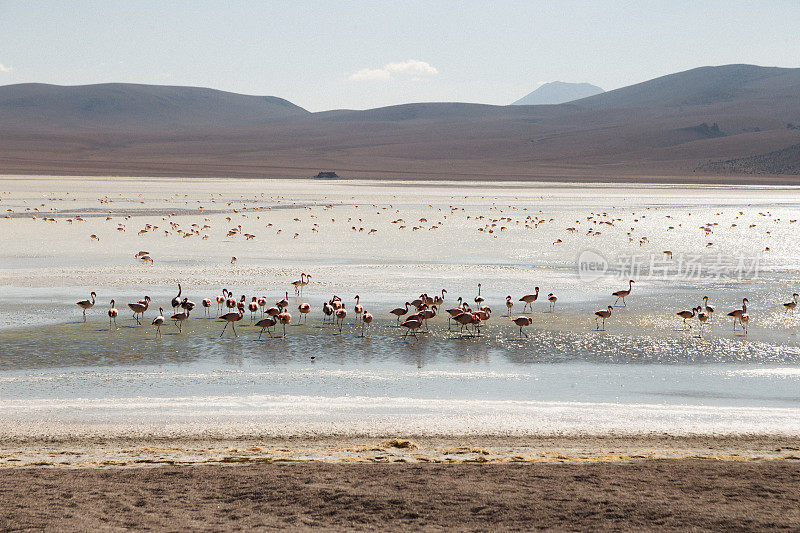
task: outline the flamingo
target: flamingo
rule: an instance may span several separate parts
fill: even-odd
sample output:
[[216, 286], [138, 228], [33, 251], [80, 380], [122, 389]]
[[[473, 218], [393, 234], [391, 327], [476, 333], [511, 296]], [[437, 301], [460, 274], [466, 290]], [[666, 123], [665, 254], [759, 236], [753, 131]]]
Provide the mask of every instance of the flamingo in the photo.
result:
[[142, 325], [137, 315], [142, 315], [148, 309], [150, 301], [150, 297], [145, 295], [144, 299], [139, 301], [135, 303], [127, 303], [128, 307], [134, 312], [133, 316], [136, 321], [138, 325]]
[[364, 337], [365, 335], [365, 327], [369, 326], [373, 320], [373, 315], [367, 312], [364, 312], [362, 316], [362, 335], [360, 336]]
[[729, 312], [727, 316], [733, 317], [733, 329], [735, 332], [735, 325], [737, 320], [740, 320], [741, 316], [747, 312], [747, 306], [746, 304], [750, 302], [747, 298], [743, 298], [742, 308]]
[[448, 331], [450, 330], [451, 324], [451, 320], [456, 316], [465, 311], [463, 307], [465, 304], [460, 296], [458, 299], [458, 306], [455, 308], [446, 309], [446, 312], [450, 315], [448, 318]]
[[441, 292], [441, 296], [438, 296], [438, 295], [434, 297], [433, 305], [437, 305], [435, 306], [440, 307], [444, 304], [444, 295], [448, 292], [444, 289], [442, 289]]
[[798, 294], [794, 293], [792, 296], [794, 300], [782, 304], [786, 309], [785, 313], [791, 310], [793, 315], [795, 309], [797, 305], [798, 298]]
[[697, 306], [697, 316], [700, 323], [700, 330], [698, 336], [702, 338], [703, 325], [708, 321], [710, 317], [708, 312], [704, 310], [701, 306]]
[[160, 328], [163, 323], [164, 323], [163, 308], [159, 308], [159, 316], [155, 317], [152, 322], [152, 325], [155, 325], [157, 328], [157, 336], [161, 336]]
[[330, 302], [324, 302], [323, 305], [323, 324], [333, 315], [334, 311], [334, 309]]
[[507, 316], [510, 317], [511, 309], [513, 308], [514, 304], [512, 300], [512, 298], [509, 294], [506, 299], [506, 305], [508, 312]]
[[435, 318], [438, 308], [434, 305], [429, 308], [423, 310], [419, 314], [424, 322], [426, 331], [429, 330], [428, 325], [428, 320]]
[[170, 318], [175, 321], [175, 324], [179, 331], [179, 333], [182, 332], [182, 322], [188, 319], [190, 311], [188, 309], [178, 313], [173, 314]]
[[307, 319], [308, 313], [310, 313], [311, 308], [310, 304], [303, 302], [298, 306], [298, 310], [302, 317], [304, 323]]
[[111, 308], [108, 310], [109, 322], [110, 327], [113, 319], [114, 326], [116, 326], [116, 318], [118, 314], [118, 310], [115, 307], [115, 300], [112, 299], [110, 303]]
[[472, 312], [464, 311], [457, 315], [452, 318], [461, 325], [460, 332], [463, 333], [464, 327], [467, 327], [471, 324], [476, 324], [477, 318]]
[[188, 312], [192, 311], [196, 306], [197, 305], [186, 297], [185, 296], [180, 305], [181, 308]]
[[519, 301], [526, 303], [523, 308], [522, 313], [524, 313], [526, 308], [530, 305], [530, 311], [533, 312], [532, 303], [538, 299], [539, 291], [539, 287], [535, 287], [535, 293], [531, 294], [524, 295]]
[[225, 301], [225, 304], [228, 309], [233, 309], [237, 307], [237, 301], [234, 296], [232, 292], [228, 291], [227, 294]]
[[278, 321], [283, 327], [283, 337], [287, 336], [286, 335], [286, 325], [291, 322], [291, 314], [286, 311], [284, 311], [277, 316]]
[[222, 295], [217, 295], [216, 300], [218, 308], [218, 312], [222, 311], [221, 310], [222, 305], [226, 302], [227, 298], [227, 289], [223, 289], [222, 291]]
[[694, 318], [697, 312], [697, 308], [693, 308], [690, 310], [681, 310], [675, 314], [683, 319], [683, 324], [689, 328], [687, 329], [691, 329], [691, 325], [687, 324], [686, 321], [687, 319]]
[[257, 298], [254, 296], [251, 301], [248, 305], [248, 308], [251, 313], [251, 324], [254, 320], [254, 315], [259, 309], [258, 305]]
[[403, 337], [404, 339], [409, 335], [407, 334], [411, 334], [416, 338], [415, 330], [419, 329], [422, 324], [422, 322], [418, 317], [414, 316], [415, 317], [410, 317], [403, 322], [400, 326], [407, 328], [407, 330]]
[[630, 295], [632, 288], [632, 283], [634, 283], [634, 280], [629, 280], [629, 289], [617, 291], [611, 294], [616, 297], [614, 305], [616, 305], [620, 298], [622, 299], [623, 307], [627, 307], [626, 306], [625, 298]]
[[389, 313], [397, 316], [397, 325], [401, 325], [399, 320], [400, 318], [408, 313], [408, 308], [411, 304], [410, 302], [406, 302], [404, 307], [399, 307], [392, 310]]
[[335, 314], [339, 331], [341, 333], [344, 320], [347, 316], [347, 312], [345, 308], [343, 307], [339, 309], [337, 309]]
[[269, 328], [273, 328], [277, 324], [277, 320], [270, 316], [263, 318], [255, 323], [254, 326], [263, 328], [259, 334], [259, 339], [260, 339], [265, 329]]
[[96, 293], [93, 291], [90, 293], [91, 299], [83, 300], [77, 302], [77, 305], [82, 308], [83, 312], [83, 321], [86, 322], [86, 310], [91, 309], [95, 304]]
[[708, 296], [704, 296], [703, 298], [704, 304], [704, 310], [705, 312], [708, 316], [708, 320], [711, 320], [713, 317], [713, 313], [715, 312], [715, 308], [712, 306], [708, 305]]
[[748, 331], [748, 327], [747, 326], [749, 322], [750, 318], [749, 313], [748, 315], [745, 311], [740, 317], [740, 322], [744, 330], [744, 334], [747, 335]]
[[171, 304], [172, 306], [174, 312], [181, 303], [181, 299], [180, 298], [182, 290], [180, 285], [182, 284], [178, 283], [178, 295], [171, 300]]
[[549, 312], [554, 312], [555, 305], [557, 301], [557, 297], [552, 293], [548, 294], [548, 300], [550, 304]]
[[281, 309], [287, 308], [289, 304], [288, 295], [288, 291], [286, 291], [284, 299], [281, 300], [275, 303]]
[[309, 280], [311, 279], [311, 275], [307, 274], [305, 276], [305, 280], [301, 285], [301, 296], [302, 294], [302, 288], [303, 288], [309, 284]]
[[294, 287], [295, 292], [296, 296], [300, 296], [303, 285], [305, 273], [301, 273], [300, 279], [292, 282], [291, 283]]
[[602, 309], [595, 312], [596, 318], [596, 330], [600, 330], [598, 319], [602, 319], [602, 330], [605, 331], [605, 319], [609, 318], [611, 315], [613, 307], [610, 304], [606, 309]]
[[477, 295], [474, 299], [475, 303], [480, 306], [484, 300], [486, 299], [481, 296], [481, 283], [478, 283], [478, 293]]
[[228, 324], [231, 324], [235, 336], [238, 336], [235, 331], [235, 322], [239, 321], [243, 318], [244, 310], [243, 306], [241, 307], [237, 306], [237, 312], [230, 312], [223, 315], [219, 316], [219, 319], [227, 321], [220, 336], [221, 338]]
[[473, 313], [477, 320], [474, 326], [476, 329], [479, 336], [480, 334], [480, 328], [483, 322], [488, 321], [491, 315], [491, 309], [487, 306], [482, 306], [480, 310]]
[[524, 333], [522, 328], [525, 327], [530, 326], [532, 322], [532, 318], [523, 316], [519, 316], [511, 320], [519, 327], [520, 331], [520, 336], [528, 337], [527, 333]]
[[358, 320], [363, 312], [363, 306], [360, 305], [360, 297], [361, 296], [357, 295], [355, 296], [356, 304], [354, 307], [354, 312], [356, 316], [356, 320]]
[[202, 300], [202, 305], [204, 309], [205, 316], [209, 317], [209, 311], [212, 304], [212, 300], [208, 298], [206, 298]]
[[266, 305], [267, 305], [267, 298], [263, 296], [257, 299], [259, 300], [257, 301], [258, 305], [261, 309], [261, 316], [263, 317]]

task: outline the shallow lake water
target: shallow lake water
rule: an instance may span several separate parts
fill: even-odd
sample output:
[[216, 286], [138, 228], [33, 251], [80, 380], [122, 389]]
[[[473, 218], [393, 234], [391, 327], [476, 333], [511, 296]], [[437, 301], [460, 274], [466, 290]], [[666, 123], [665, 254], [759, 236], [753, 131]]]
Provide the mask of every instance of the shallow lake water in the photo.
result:
[[[611, 186], [525, 184], [239, 180], [26, 179], [0, 178], [0, 279], [0, 436], [46, 435], [209, 434], [528, 434], [548, 432], [800, 433], [800, 319], [781, 306], [798, 290], [800, 190], [792, 188]], [[408, 338], [388, 311], [419, 296], [447, 290], [444, 307], [454, 307], [459, 296], [474, 306], [478, 283], [493, 314], [478, 334], [449, 330], [443, 309], [424, 332]], [[250, 326], [250, 313], [222, 337], [215, 301], [207, 318], [199, 300], [216, 297], [225, 287], [238, 296], [266, 296], [271, 305], [288, 293], [294, 323], [272, 334]], [[185, 295], [198, 304], [181, 332], [167, 319], [159, 339], [150, 322], [162, 306], [168, 317], [179, 281]], [[512, 317], [522, 313], [521, 296], [541, 287], [524, 337], [507, 316], [506, 295], [512, 295]], [[341, 296], [349, 313], [342, 330], [322, 323], [321, 305], [334, 294]], [[610, 292], [628, 287], [628, 279], [636, 280], [626, 306], [616, 306], [603, 331], [598, 331], [593, 311], [616, 303]], [[704, 327], [694, 318], [686, 326], [675, 313], [701, 304], [705, 294], [717, 311]], [[139, 327], [125, 304], [149, 295], [153, 302]], [[355, 294], [375, 319], [365, 335], [353, 312]], [[748, 335], [725, 314], [740, 307], [748, 299]], [[76, 303], [92, 290], [99, 295], [84, 324]], [[313, 276], [299, 298], [290, 284], [303, 271]], [[307, 323], [298, 324], [298, 303], [312, 304]], [[114, 327], [105, 315], [113, 297], [120, 312]], [[602, 264], [602, 271], [580, 269], [587, 259]], [[148, 251], [153, 264], [133, 258], [138, 251]], [[547, 296], [550, 292], [559, 298], [550, 313]]]

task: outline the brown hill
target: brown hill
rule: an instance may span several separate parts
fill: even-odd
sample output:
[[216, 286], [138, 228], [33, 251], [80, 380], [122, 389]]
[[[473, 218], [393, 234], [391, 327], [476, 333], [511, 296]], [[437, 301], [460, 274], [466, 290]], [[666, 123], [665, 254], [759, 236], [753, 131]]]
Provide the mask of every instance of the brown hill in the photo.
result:
[[274, 121], [309, 115], [307, 111], [283, 99], [270, 96], [248, 96], [205, 88], [112, 83], [86, 86], [61, 86], [42, 84], [19, 84], [0, 87], [0, 123], [4, 130], [31, 131], [44, 131], [56, 129], [164, 131], [264, 124]]
[[[497, 106], [457, 103], [409, 104], [369, 110], [309, 113], [284, 100], [268, 97], [250, 97], [201, 89], [124, 85], [122, 94], [109, 90], [119, 85], [67, 88], [34, 86], [25, 97], [8, 98], [9, 87], [0, 88], [0, 173], [226, 176], [314, 176], [321, 170], [331, 170], [343, 177], [363, 177], [531, 179], [662, 179], [666, 176], [691, 176], [692, 181], [710, 179], [703, 174], [727, 174], [717, 167], [697, 167], [711, 161], [728, 161], [774, 152], [800, 143], [800, 129], [787, 128], [787, 123], [800, 124], [800, 70], [731, 65], [690, 70], [563, 105], [531, 106]], [[794, 178], [775, 178], [774, 182], [798, 181]]]
[[699, 166], [698, 170], [717, 173], [750, 174], [775, 174], [796, 175], [800, 174], [800, 143], [784, 149], [754, 156], [723, 161], [711, 162]]
[[712, 67], [702, 67], [653, 79], [645, 82], [610, 91], [571, 102], [575, 105], [591, 109], [607, 109], [627, 107], [674, 106], [686, 106], [709, 105], [740, 100], [750, 101], [765, 98], [774, 99], [787, 99], [796, 104], [800, 95], [800, 69], [779, 68], [740, 64]]

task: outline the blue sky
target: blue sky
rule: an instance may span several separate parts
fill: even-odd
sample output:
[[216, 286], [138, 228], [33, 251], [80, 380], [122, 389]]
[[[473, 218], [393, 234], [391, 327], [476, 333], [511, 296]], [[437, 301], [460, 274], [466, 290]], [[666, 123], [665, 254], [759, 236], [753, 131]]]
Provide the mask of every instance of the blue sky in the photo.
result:
[[69, 85], [108, 82], [124, 82], [203, 86], [244, 93], [280, 96], [313, 111], [341, 108], [367, 108], [417, 101], [458, 101], [503, 104], [513, 102], [546, 81], [590, 82], [608, 90], [697, 66], [739, 63], [792, 67], [800, 67], [800, 1], [611, 2], [531, 1], [526, 2], [430, 1], [374, 2], [337, 1], [238, 2], [170, 1], [75, 1], [51, 2], [0, 0], [0, 84], [39, 82]]

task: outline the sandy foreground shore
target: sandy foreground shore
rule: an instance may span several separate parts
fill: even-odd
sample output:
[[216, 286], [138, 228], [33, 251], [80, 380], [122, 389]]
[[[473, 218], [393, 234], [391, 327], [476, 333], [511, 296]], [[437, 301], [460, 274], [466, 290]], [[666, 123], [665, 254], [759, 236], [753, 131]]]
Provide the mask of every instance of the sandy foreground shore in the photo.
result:
[[26, 440], [2, 441], [0, 477], [0, 530], [117, 530], [122, 529], [217, 530], [289, 528], [364, 529], [398, 530], [411, 528], [475, 530], [552, 528], [559, 529], [647, 529], [744, 530], [800, 527], [800, 438], [788, 436], [575, 435], [530, 437], [448, 437], [370, 438], [339, 437], [276, 439], [250, 437], [227, 440], [147, 439]]
[[800, 468], [797, 462], [779, 461], [746, 462], [679, 459], [608, 463], [568, 464], [328, 464], [324, 463], [224, 465], [190, 467], [45, 469], [33, 468], [0, 470], [0, 530], [235, 530], [296, 529], [357, 530], [507, 530], [555, 529], [560, 530], [740, 530], [797, 529], [800, 525]]

